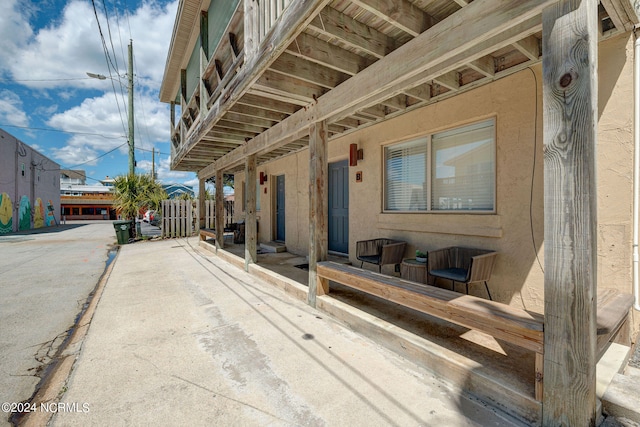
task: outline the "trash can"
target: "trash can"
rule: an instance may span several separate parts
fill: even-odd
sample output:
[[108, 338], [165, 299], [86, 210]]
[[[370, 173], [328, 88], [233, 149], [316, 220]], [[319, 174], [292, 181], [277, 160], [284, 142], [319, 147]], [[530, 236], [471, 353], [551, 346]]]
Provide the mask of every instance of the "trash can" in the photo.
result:
[[135, 230], [137, 239], [138, 238], [142, 238], [141, 223], [140, 221], [136, 220], [134, 220], [135, 224]]
[[113, 224], [116, 233], [117, 239], [118, 244], [128, 244], [131, 230], [131, 220], [120, 220], [118, 221], [114, 221]]

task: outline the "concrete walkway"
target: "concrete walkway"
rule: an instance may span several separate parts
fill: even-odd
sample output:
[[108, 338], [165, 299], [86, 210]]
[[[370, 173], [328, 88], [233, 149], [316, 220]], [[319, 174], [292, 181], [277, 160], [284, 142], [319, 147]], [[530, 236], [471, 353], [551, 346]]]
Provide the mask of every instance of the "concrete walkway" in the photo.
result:
[[198, 248], [197, 238], [134, 243], [122, 246], [106, 284], [92, 321], [67, 384], [60, 389], [62, 405], [52, 419], [53, 426], [96, 425], [243, 425], [418, 426], [517, 425], [491, 409], [456, 393], [426, 371], [347, 329], [301, 302]]

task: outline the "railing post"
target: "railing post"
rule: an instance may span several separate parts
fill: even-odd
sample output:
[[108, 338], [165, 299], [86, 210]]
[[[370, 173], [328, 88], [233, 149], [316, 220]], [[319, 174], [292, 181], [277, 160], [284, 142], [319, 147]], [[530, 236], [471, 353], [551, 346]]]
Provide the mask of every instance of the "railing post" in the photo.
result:
[[257, 0], [244, 0], [244, 31], [245, 29], [244, 38], [245, 38], [244, 49], [245, 63], [250, 63], [257, 51], [260, 42], [259, 29], [259, 5]]

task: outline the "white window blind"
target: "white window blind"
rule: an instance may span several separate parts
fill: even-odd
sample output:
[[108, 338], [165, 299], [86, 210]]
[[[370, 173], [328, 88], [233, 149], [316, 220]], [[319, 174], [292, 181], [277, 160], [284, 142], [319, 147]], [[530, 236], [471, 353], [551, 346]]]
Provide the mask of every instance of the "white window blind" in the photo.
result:
[[423, 210], [427, 209], [426, 178], [425, 172], [427, 163], [427, 138], [415, 140], [395, 145], [385, 148], [385, 180], [386, 192], [385, 209], [402, 211]]
[[432, 177], [431, 210], [479, 210], [486, 211], [494, 209], [495, 170], [495, 139], [494, 122], [492, 120], [433, 135], [432, 140]]
[[490, 120], [421, 138], [385, 147], [384, 196], [384, 210], [389, 211], [493, 211], [495, 207], [495, 120]]

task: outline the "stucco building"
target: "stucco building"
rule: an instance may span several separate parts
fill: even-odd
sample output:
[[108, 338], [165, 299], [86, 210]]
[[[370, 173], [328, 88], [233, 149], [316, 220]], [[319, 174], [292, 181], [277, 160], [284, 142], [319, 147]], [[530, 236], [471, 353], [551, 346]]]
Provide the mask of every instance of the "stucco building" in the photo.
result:
[[0, 234], [51, 226], [56, 224], [60, 218], [60, 168], [58, 164], [22, 142], [4, 130], [0, 129]]
[[[595, 412], [595, 393], [590, 383], [595, 375], [596, 296], [607, 291], [634, 295], [638, 311], [638, 139], [637, 134], [639, 93], [634, 91], [634, 78], [640, 71], [635, 28], [639, 21], [637, 7], [630, 1], [583, 2], [527, 1], [391, 0], [385, 3], [366, 0], [237, 1], [231, 2], [182, 0], [179, 7], [161, 91], [161, 100], [172, 105], [172, 169], [197, 172], [202, 184], [214, 175], [220, 191], [223, 174], [235, 174], [238, 218], [247, 220], [245, 265], [256, 263], [256, 244], [273, 240], [285, 243], [287, 250], [310, 256], [308, 302], [313, 305], [328, 298], [317, 279], [317, 267], [331, 251], [356, 264], [356, 242], [381, 237], [408, 242], [404, 258], [413, 258], [416, 250], [428, 251], [451, 246], [477, 247], [499, 252], [489, 284], [495, 300], [508, 306], [543, 315], [544, 345], [535, 362], [545, 361], [535, 380], [546, 388], [536, 386], [535, 402], [518, 414], [532, 421], [554, 423], [555, 416], [566, 415], [580, 426]], [[557, 407], [559, 400], [572, 395], [588, 395], [585, 402]], [[578, 357], [586, 373], [568, 372]], [[470, 291], [484, 298], [482, 286]], [[636, 315], [631, 322], [637, 332], [639, 320]]]

